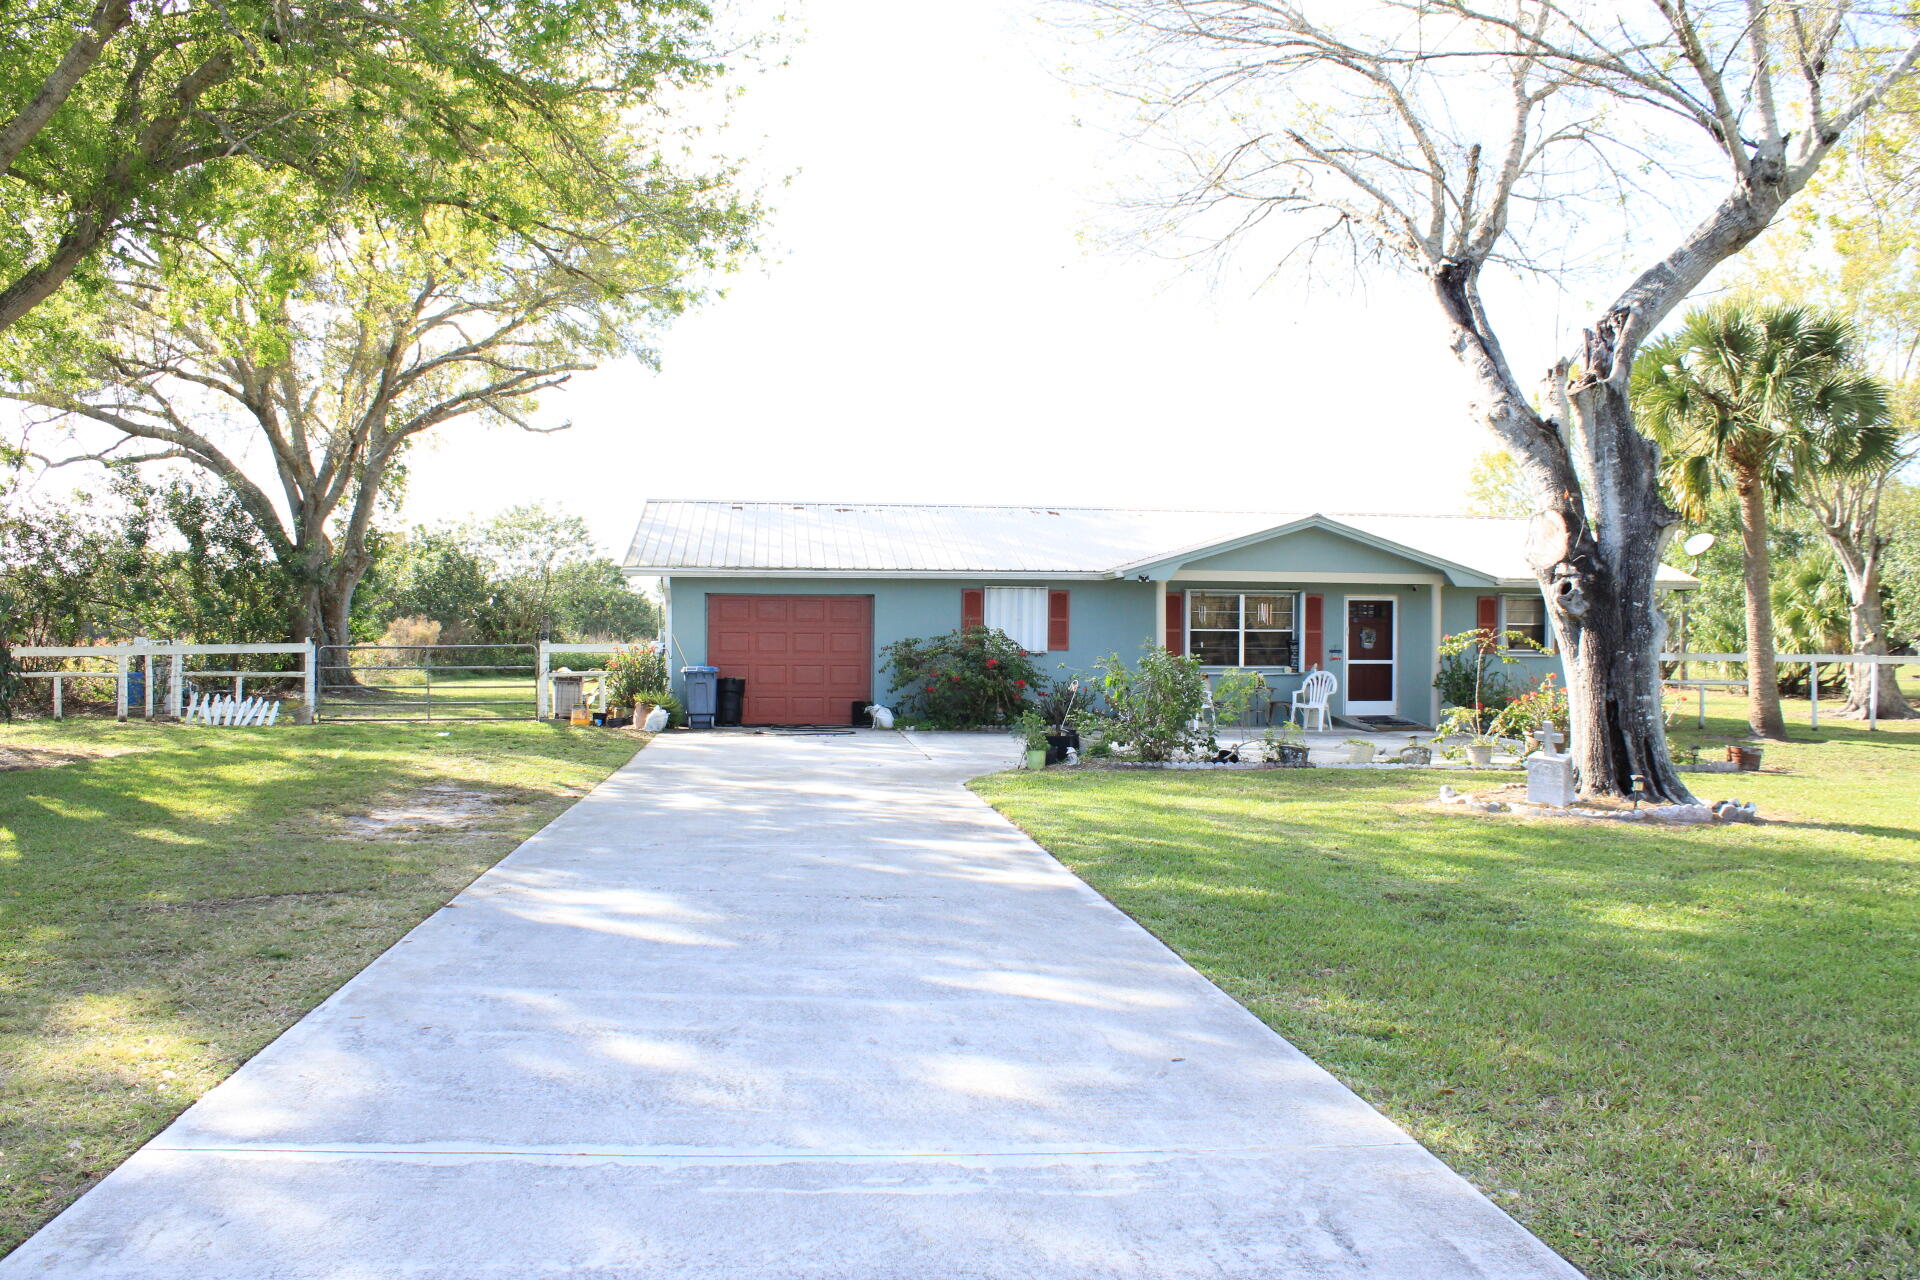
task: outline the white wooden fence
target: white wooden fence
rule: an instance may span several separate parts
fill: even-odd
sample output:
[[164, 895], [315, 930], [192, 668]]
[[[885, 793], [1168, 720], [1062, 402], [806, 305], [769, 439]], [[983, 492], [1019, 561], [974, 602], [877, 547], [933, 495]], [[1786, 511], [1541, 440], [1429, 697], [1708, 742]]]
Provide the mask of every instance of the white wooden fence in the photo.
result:
[[[550, 669], [552, 652], [599, 654], [609, 654], [648, 643], [643, 641], [561, 644], [542, 640], [536, 646], [536, 718], [544, 721], [549, 717], [555, 704], [551, 680], [557, 674]], [[597, 680], [597, 688], [593, 700], [597, 702], [597, 709], [605, 712], [607, 694], [606, 669], [598, 668], [585, 671], [566, 671], [565, 676]]]
[[[11, 650], [16, 659], [37, 658], [108, 663], [112, 666], [89, 670], [17, 671], [19, 678], [52, 680], [52, 713], [55, 719], [64, 718], [64, 684], [75, 679], [111, 679], [116, 689], [116, 718], [124, 720], [130, 716], [129, 683], [135, 669], [144, 671], [141, 711], [148, 720], [160, 715], [184, 720], [190, 699], [198, 700], [187, 682], [207, 680], [230, 681], [232, 702], [259, 701], [245, 698], [245, 682], [250, 679], [301, 680], [304, 703], [310, 716], [315, 707], [317, 654], [314, 644], [248, 644], [226, 645], [171, 644], [137, 641], [126, 644], [70, 647], [22, 645]], [[243, 669], [238, 661], [223, 669], [186, 669], [185, 660], [189, 656], [268, 655], [299, 655], [302, 664], [298, 671]], [[156, 709], [156, 661], [165, 661], [168, 675], [166, 701]]]
[[[1775, 653], [1775, 665], [1807, 664], [1809, 673], [1810, 713], [1811, 728], [1818, 728], [1820, 687], [1818, 666], [1825, 664], [1867, 665], [1870, 669], [1868, 728], [1877, 732], [1877, 710], [1882, 670], [1907, 665], [1920, 665], [1920, 655], [1822, 654]], [[1748, 655], [1744, 653], [1689, 653], [1661, 653], [1661, 661], [1682, 663], [1703, 662], [1747, 664]], [[1745, 684], [1745, 681], [1720, 681], [1688, 678], [1683, 676], [1665, 681], [1669, 685], [1696, 688], [1698, 693], [1698, 724], [1705, 726], [1705, 693], [1709, 685]]]

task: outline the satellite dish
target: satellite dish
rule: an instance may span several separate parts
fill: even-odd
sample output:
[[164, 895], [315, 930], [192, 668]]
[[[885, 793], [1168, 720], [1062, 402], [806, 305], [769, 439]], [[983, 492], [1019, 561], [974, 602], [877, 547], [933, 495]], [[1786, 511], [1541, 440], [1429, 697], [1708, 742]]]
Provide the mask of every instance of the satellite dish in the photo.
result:
[[1683, 549], [1688, 556], [1698, 556], [1712, 547], [1716, 541], [1716, 536], [1709, 532], [1701, 532], [1688, 537], [1683, 544]]

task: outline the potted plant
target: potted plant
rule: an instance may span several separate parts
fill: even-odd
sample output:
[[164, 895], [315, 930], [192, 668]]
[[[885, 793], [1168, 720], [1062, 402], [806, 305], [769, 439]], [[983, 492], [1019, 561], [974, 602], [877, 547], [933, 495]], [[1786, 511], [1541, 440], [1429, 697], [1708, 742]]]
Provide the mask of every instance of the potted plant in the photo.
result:
[[1464, 756], [1473, 768], [1489, 767], [1494, 752], [1501, 740], [1493, 730], [1492, 719], [1483, 710], [1465, 707], [1453, 707], [1443, 716], [1438, 728], [1443, 752], [1448, 758], [1458, 759]]
[[1432, 758], [1432, 751], [1430, 747], [1420, 743], [1416, 737], [1410, 735], [1406, 746], [1399, 751], [1396, 757], [1400, 763], [1418, 767], [1430, 765]]
[[1261, 744], [1264, 758], [1268, 761], [1286, 767], [1309, 767], [1309, 752], [1301, 728], [1292, 721], [1285, 721], [1277, 728], [1270, 725], [1262, 735]]
[[1023, 738], [1025, 767], [1036, 771], [1044, 768], [1048, 762], [1050, 727], [1042, 716], [1030, 709], [1021, 713], [1014, 723], [1014, 730]]
[[1049, 764], [1065, 762], [1069, 749], [1080, 749], [1080, 728], [1091, 711], [1092, 690], [1090, 685], [1084, 688], [1078, 677], [1064, 677], [1056, 680], [1035, 698], [1034, 708], [1048, 726], [1047, 747]]
[[1358, 764], [1366, 764], [1371, 762], [1375, 753], [1375, 744], [1369, 740], [1350, 738], [1343, 741], [1342, 745], [1348, 749], [1348, 762]]

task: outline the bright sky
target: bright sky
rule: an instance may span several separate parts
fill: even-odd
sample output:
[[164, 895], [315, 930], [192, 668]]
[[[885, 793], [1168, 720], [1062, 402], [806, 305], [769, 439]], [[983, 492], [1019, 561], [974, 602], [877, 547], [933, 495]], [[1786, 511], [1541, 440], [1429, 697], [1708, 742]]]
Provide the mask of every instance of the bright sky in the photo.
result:
[[[1470, 461], [1491, 442], [1466, 416], [1466, 388], [1418, 284], [1215, 286], [1165, 260], [1118, 255], [1093, 243], [1114, 216], [1105, 204], [1127, 172], [1112, 134], [1075, 122], [1104, 111], [1054, 74], [1072, 55], [1023, 0], [878, 5], [871, 0], [791, 0], [802, 37], [786, 65], [754, 77], [731, 132], [762, 174], [795, 176], [772, 192], [766, 259], [730, 282], [728, 294], [663, 337], [664, 371], [608, 366], [547, 399], [548, 417], [575, 423], [559, 436], [453, 427], [414, 465], [407, 520], [453, 519], [539, 499], [583, 514], [610, 552], [623, 552], [644, 497], [1137, 505], [1403, 512], [1455, 512]], [[1545, 338], [1551, 311], [1507, 325]], [[1514, 353], [1521, 370], [1546, 364], [1546, 345]]]

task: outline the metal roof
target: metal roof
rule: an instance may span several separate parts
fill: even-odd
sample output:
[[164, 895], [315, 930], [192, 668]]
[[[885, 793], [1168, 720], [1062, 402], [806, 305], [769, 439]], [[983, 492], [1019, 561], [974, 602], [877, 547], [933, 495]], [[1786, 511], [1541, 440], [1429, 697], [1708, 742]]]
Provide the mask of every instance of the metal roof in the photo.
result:
[[[1523, 555], [1526, 520], [1494, 517], [1129, 509], [1029, 506], [651, 500], [645, 503], [625, 564], [633, 574], [723, 573], [1116, 577], [1144, 566], [1199, 557], [1220, 546], [1284, 533], [1289, 526], [1331, 528], [1433, 564], [1501, 581], [1534, 581]], [[1695, 579], [1663, 567], [1662, 585], [1687, 586]]]

